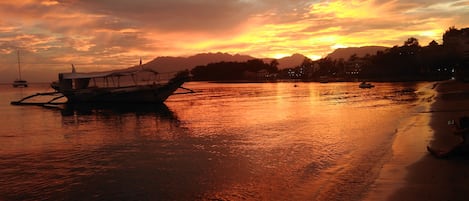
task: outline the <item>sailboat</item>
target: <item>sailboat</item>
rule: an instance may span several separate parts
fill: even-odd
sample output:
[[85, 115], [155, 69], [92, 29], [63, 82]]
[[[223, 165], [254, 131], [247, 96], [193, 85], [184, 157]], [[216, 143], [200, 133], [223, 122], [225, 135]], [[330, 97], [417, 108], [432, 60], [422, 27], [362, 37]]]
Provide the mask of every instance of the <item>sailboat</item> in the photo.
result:
[[12, 86], [16, 88], [17, 87], [28, 87], [28, 83], [27, 81], [22, 79], [21, 76], [21, 71], [20, 60], [19, 51], [17, 52], [18, 62], [18, 71], [19, 75], [18, 79], [17, 79], [13, 82]]

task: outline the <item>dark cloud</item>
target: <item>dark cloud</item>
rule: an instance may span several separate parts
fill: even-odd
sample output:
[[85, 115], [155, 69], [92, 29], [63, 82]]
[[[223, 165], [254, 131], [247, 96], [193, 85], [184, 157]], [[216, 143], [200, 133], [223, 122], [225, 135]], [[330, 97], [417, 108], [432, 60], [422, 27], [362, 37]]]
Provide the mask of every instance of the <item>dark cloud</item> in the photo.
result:
[[247, 2], [241, 1], [197, 0], [199, 1], [187, 0], [161, 0], [157, 1], [145, 0], [136, 1], [118, 0], [102, 0], [98, 1], [92, 0], [83, 0], [79, 1], [72, 0], [68, 1], [63, 1], [64, 5], [90, 13], [104, 15], [108, 16], [112, 18], [110, 25], [121, 25], [125, 24], [130, 27], [136, 27], [134, 26], [149, 28], [164, 31], [215, 31], [226, 30], [236, 26], [242, 23], [253, 14], [253, 5]]
[[289, 13], [307, 12], [308, 7], [313, 2], [305, 0], [290, 1], [272, 0], [196, 0], [158, 0], [160, 1], [146, 0], [131, 1], [125, 0], [62, 0], [62, 4], [73, 9], [78, 9], [88, 13], [103, 15], [113, 18], [111, 25], [123, 25], [161, 31], [178, 32], [194, 31], [195, 32], [215, 32], [216, 34], [224, 32], [228, 32], [242, 25], [251, 18], [256, 17], [268, 17], [270, 21], [277, 23], [290, 22], [298, 19], [298, 17]]

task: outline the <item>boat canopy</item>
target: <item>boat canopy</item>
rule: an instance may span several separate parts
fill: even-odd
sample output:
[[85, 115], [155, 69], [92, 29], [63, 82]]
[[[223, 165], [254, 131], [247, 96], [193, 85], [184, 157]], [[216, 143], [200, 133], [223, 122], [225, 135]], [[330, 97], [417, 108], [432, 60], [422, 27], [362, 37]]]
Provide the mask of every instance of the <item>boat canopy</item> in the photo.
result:
[[143, 72], [150, 72], [155, 74], [159, 73], [151, 69], [126, 69], [124, 70], [114, 71], [102, 72], [82, 73], [73, 72], [69, 73], [60, 73], [59, 75], [61, 79], [67, 79], [71, 80], [78, 79], [84, 79], [99, 78], [112, 77], [129, 76], [137, 74]]

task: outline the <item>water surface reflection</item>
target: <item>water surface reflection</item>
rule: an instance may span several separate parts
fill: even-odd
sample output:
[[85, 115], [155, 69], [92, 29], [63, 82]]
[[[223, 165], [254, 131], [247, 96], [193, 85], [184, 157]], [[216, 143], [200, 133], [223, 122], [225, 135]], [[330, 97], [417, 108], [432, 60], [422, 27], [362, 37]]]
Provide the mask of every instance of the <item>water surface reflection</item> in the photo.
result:
[[[209, 177], [206, 170], [211, 168], [213, 162], [208, 158], [216, 158], [206, 150], [196, 148], [196, 146], [205, 143], [189, 137], [185, 129], [179, 127], [179, 122], [176, 116], [164, 105], [149, 105], [130, 107], [120, 105], [67, 105], [60, 118], [48, 118], [49, 123], [62, 125], [60, 128], [54, 127], [46, 130], [55, 129], [53, 133], [38, 133], [34, 136], [24, 136], [17, 132], [15, 138], [28, 139], [35, 142], [27, 143], [28, 140], [23, 140], [24, 149], [15, 149], [8, 153], [2, 151], [0, 158], [0, 199], [5, 200], [113, 200], [122, 200], [189, 199], [194, 197], [195, 192], [204, 192], [203, 181], [196, 180]], [[48, 111], [53, 114], [59, 111]]]
[[61, 110], [48, 110], [37, 107], [15, 107], [5, 104], [18, 96], [19, 91], [7, 89], [0, 106], [5, 115], [0, 117], [3, 131], [9, 134], [0, 134], [0, 200], [332, 200], [347, 200], [360, 193], [373, 178], [371, 172], [384, 157], [389, 149], [398, 124], [419, 101], [421, 84], [377, 83], [375, 88], [370, 90], [359, 89], [355, 83], [297, 83], [297, 88], [290, 83], [235, 84], [187, 83], [187, 87], [199, 93], [171, 97], [162, 105], [67, 105]]

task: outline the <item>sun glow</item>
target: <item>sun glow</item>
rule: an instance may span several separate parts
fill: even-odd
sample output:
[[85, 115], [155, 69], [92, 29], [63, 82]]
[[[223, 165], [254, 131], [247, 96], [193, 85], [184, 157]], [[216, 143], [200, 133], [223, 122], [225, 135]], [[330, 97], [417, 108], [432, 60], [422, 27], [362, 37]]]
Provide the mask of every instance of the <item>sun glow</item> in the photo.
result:
[[317, 60], [321, 59], [322, 57], [323, 56], [315, 55], [308, 55], [307, 57], [314, 61]]
[[284, 58], [285, 57], [290, 56], [290, 54], [284, 53], [275, 53], [277, 54], [273, 54], [272, 57], [276, 59]]
[[429, 31], [424, 31], [420, 32], [420, 34], [418, 35], [422, 36], [435, 38], [442, 34], [440, 30], [427, 30]]
[[347, 48], [348, 46], [341, 44], [336, 44], [331, 46], [332, 49]]

